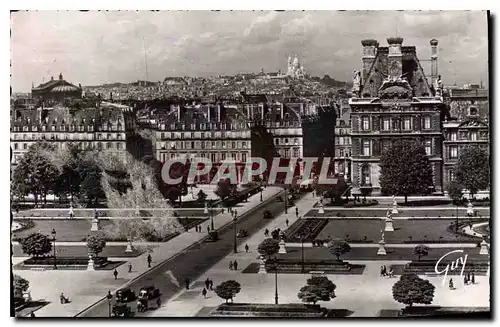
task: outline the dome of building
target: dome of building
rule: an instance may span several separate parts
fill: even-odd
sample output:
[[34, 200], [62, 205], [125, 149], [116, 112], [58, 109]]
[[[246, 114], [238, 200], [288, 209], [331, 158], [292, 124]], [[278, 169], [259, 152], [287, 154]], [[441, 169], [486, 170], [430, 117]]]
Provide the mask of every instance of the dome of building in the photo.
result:
[[300, 64], [298, 57], [295, 57], [293, 61], [293, 65], [295, 68], [299, 68]]
[[75, 86], [71, 85], [62, 85], [54, 87], [51, 91], [57, 93], [61, 92], [62, 93], [67, 93], [72, 92], [79, 91], [79, 88]]

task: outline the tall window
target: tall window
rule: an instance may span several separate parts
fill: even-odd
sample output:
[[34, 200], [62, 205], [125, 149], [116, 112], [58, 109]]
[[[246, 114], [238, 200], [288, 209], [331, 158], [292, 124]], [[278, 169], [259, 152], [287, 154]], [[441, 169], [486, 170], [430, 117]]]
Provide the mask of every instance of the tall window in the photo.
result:
[[477, 139], [477, 133], [476, 131], [472, 131], [468, 134], [470, 135], [470, 140], [472, 141], [476, 141]]
[[368, 140], [364, 140], [363, 143], [363, 155], [366, 156], [370, 156], [370, 141]]
[[453, 170], [450, 170], [449, 173], [449, 182], [451, 182], [455, 180], [455, 174]]
[[424, 119], [424, 129], [430, 129], [431, 127], [431, 117], [427, 116], [425, 116]]
[[458, 156], [458, 147], [456, 146], [450, 146], [450, 158], [453, 159], [457, 158]]
[[242, 153], [242, 160], [240, 161], [245, 162], [246, 162], [246, 158], [247, 154], [246, 153]]
[[369, 118], [370, 117], [363, 117], [362, 120], [362, 128], [365, 132], [366, 131], [370, 129]]
[[214, 153], [211, 154], [211, 159], [212, 163], [215, 163], [216, 161], [216, 154]]
[[298, 158], [300, 154], [299, 153], [299, 148], [293, 148], [293, 156], [294, 158]]
[[384, 117], [383, 119], [382, 128], [385, 131], [389, 131], [390, 129], [390, 119], [388, 117]]
[[425, 143], [425, 150], [427, 155], [430, 156], [432, 151], [432, 144], [431, 140], [426, 140]]
[[409, 117], [404, 117], [403, 122], [403, 129], [406, 130], [410, 130], [411, 128], [411, 118]]
[[221, 158], [222, 160], [226, 160], [226, 153], [222, 153], [221, 156]]
[[457, 139], [457, 132], [451, 132], [450, 135], [450, 140], [452, 141], [456, 141]]
[[339, 155], [340, 157], [344, 157], [344, 149], [339, 149]]
[[370, 168], [368, 165], [364, 165], [363, 167], [362, 165], [362, 169], [361, 173], [362, 177], [361, 184], [363, 186], [371, 184], [370, 173]]
[[231, 142], [231, 148], [234, 149], [236, 148], [236, 142], [232, 141], [234, 142]]

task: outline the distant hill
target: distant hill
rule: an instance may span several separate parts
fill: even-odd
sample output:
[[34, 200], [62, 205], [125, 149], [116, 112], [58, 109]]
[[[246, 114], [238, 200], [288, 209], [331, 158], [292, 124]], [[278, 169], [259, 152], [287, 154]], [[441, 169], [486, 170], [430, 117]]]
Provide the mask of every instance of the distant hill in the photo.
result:
[[311, 79], [322, 83], [331, 87], [346, 87], [350, 86], [350, 84], [346, 82], [342, 81], [338, 81], [334, 79], [333, 79], [328, 75], [324, 75], [323, 78], [317, 77], [312, 77]]

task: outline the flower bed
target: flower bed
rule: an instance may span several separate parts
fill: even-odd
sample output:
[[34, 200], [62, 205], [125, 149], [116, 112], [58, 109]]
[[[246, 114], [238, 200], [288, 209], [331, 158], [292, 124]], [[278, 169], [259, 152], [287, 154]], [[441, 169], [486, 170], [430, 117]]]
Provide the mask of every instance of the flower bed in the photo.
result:
[[[285, 235], [285, 242], [297, 243], [302, 241], [306, 242], [310, 242], [316, 238], [316, 237], [327, 224], [329, 219], [300, 219], [293, 224], [290, 229], [288, 229]], [[299, 238], [303, 235], [303, 239]]]
[[365, 201], [364, 198], [361, 202], [355, 201], [357, 202], [349, 202], [343, 205], [344, 208], [350, 208], [363, 207], [367, 207], [377, 205], [380, 203], [377, 200], [373, 199], [369, 199]]
[[452, 204], [452, 200], [446, 199], [425, 199], [421, 200], [409, 200], [405, 205], [404, 201], [398, 203], [399, 206], [408, 207], [432, 206], [448, 205]]
[[[56, 263], [58, 266], [75, 265], [88, 265], [89, 257], [56, 257]], [[24, 261], [22, 265], [27, 266], [33, 265], [40, 266], [48, 265], [47, 266], [54, 266], [54, 257], [33, 257]], [[98, 257], [94, 259], [94, 266], [98, 267], [106, 265], [108, 262], [106, 257]]]
[[210, 313], [210, 317], [229, 317], [233, 316], [268, 317], [324, 317], [328, 312], [328, 310], [317, 305], [301, 304], [278, 304], [280, 305], [269, 304], [235, 303], [237, 304], [230, 303], [228, 304], [222, 304]]

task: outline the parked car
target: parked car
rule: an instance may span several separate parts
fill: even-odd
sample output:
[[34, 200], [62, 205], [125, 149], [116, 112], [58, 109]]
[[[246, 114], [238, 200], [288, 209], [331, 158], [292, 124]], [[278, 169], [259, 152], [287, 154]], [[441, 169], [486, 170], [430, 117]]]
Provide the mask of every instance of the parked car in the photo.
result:
[[284, 202], [282, 197], [279, 197], [275, 200], [278, 202]]
[[237, 237], [241, 238], [246, 237], [248, 236], [248, 232], [246, 230], [242, 229], [240, 229], [237, 234]]
[[154, 286], [152, 285], [150, 286], [144, 287], [140, 289], [138, 297], [138, 299], [143, 300], [143, 299], [148, 300], [153, 299], [159, 296], [160, 296], [160, 290]]
[[271, 211], [267, 210], [263, 212], [263, 218], [265, 219], [269, 219], [273, 218], [273, 215]]
[[132, 316], [132, 312], [130, 306], [124, 303], [117, 303], [113, 305], [112, 312], [112, 317], [128, 317]]
[[122, 288], [124, 289], [119, 289], [116, 293], [116, 301], [120, 303], [124, 303], [133, 301], [136, 299], [136, 295], [134, 291], [129, 288]]

